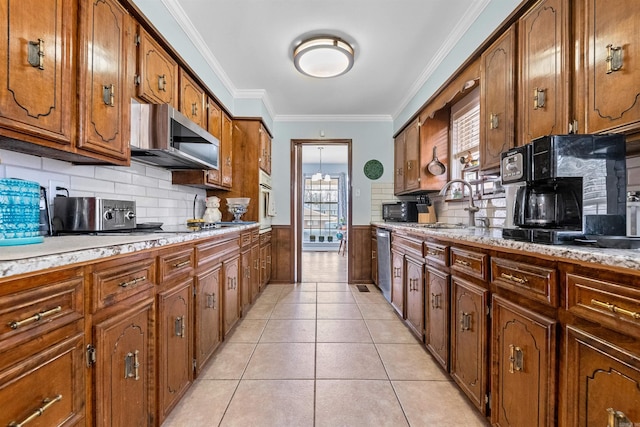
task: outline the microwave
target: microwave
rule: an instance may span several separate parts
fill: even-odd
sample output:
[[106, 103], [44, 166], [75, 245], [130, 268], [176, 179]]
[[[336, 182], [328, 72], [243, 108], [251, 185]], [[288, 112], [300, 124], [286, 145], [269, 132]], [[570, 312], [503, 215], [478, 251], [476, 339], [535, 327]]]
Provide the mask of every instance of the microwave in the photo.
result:
[[418, 218], [417, 202], [405, 201], [394, 203], [384, 203], [382, 206], [382, 216], [384, 221], [405, 222], [417, 222]]

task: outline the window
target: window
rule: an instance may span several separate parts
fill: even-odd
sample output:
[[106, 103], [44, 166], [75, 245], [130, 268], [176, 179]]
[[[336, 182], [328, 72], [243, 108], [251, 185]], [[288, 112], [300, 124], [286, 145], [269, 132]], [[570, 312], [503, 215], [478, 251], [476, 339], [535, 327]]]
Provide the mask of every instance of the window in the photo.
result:
[[303, 235], [303, 243], [321, 244], [326, 243], [337, 242], [336, 235], [339, 225], [339, 178], [333, 176], [328, 182], [322, 179], [313, 181], [311, 175], [304, 178], [304, 192]]
[[[470, 182], [478, 182], [479, 156], [480, 120], [479, 88], [477, 88], [456, 104], [452, 106], [451, 113], [451, 178], [460, 178]], [[468, 194], [463, 194], [464, 188], [455, 184], [450, 187], [451, 189], [451, 198], [461, 198]]]

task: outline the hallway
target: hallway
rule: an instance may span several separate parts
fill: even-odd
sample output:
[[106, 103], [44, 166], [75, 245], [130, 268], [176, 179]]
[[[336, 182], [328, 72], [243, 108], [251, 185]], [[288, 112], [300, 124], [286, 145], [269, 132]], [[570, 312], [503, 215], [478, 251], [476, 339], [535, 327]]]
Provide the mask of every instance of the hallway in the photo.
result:
[[484, 420], [462, 395], [449, 377], [437, 365], [400, 320], [375, 286], [368, 285], [369, 292], [360, 292], [356, 286], [334, 282], [308, 282], [295, 285], [268, 285], [248, 312], [224, 343], [163, 426], [167, 427], [234, 426], [446, 426], [454, 425], [487, 426]]

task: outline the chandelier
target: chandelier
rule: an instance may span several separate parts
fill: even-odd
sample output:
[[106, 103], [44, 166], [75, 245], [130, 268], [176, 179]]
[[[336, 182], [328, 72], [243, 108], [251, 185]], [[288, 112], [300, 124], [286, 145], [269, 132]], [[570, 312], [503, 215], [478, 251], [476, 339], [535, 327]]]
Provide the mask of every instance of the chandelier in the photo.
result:
[[312, 175], [311, 180], [314, 181], [319, 181], [330, 182], [331, 178], [329, 174], [325, 174], [323, 178], [322, 169], [322, 151], [325, 147], [318, 147], [319, 153], [319, 171], [316, 173]]

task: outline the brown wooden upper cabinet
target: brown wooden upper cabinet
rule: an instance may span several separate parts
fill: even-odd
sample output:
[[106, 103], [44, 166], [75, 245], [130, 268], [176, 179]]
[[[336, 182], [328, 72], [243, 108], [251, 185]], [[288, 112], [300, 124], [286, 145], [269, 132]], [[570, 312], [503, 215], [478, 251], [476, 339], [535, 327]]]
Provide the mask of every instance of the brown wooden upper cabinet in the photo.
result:
[[[440, 190], [448, 180], [450, 175], [449, 166], [449, 121], [450, 119], [449, 108], [444, 108], [437, 111], [432, 115], [420, 115], [420, 161], [418, 169], [420, 174], [420, 190], [433, 191]], [[445, 173], [438, 175], [434, 175], [428, 171], [427, 166], [434, 158], [436, 155], [438, 160], [445, 165], [446, 169]]]
[[[233, 123], [231, 117], [222, 111], [222, 134], [220, 140], [220, 153], [219, 160], [220, 158], [219, 168], [221, 179], [221, 185], [226, 188], [231, 188], [233, 181], [233, 133]], [[269, 148], [269, 154], [270, 152], [270, 146]]]
[[133, 36], [133, 21], [121, 5], [115, 0], [106, 0], [98, 2], [79, 2], [80, 20], [79, 101], [78, 118], [78, 147], [83, 149], [110, 157], [120, 164], [127, 164], [129, 157], [130, 109], [131, 96], [127, 73], [130, 44]]
[[[578, 116], [578, 128], [580, 132], [591, 133], [613, 130], [618, 131], [638, 130], [640, 126], [640, 53], [640, 9], [636, 0], [576, 0], [576, 29], [574, 33], [579, 37], [577, 57], [582, 60], [578, 63], [581, 80], [575, 93], [575, 102], [585, 114], [583, 119]], [[583, 127], [581, 119], [586, 123]]]
[[515, 27], [511, 26], [508, 30], [497, 39], [481, 56], [481, 67], [480, 126], [480, 165], [483, 170], [498, 169], [500, 161], [500, 154], [514, 146], [514, 133], [515, 73], [516, 34]]
[[569, 9], [568, 0], [542, 0], [535, 4], [519, 21], [518, 27], [519, 55], [519, 67], [520, 73], [518, 97], [519, 138], [515, 145], [527, 144], [533, 139], [544, 135], [569, 133], [570, 118], [569, 85], [570, 61], [569, 54], [571, 45], [569, 38]]
[[420, 140], [419, 119], [414, 119], [395, 139], [394, 189], [395, 194], [400, 194], [419, 189], [420, 183]]
[[179, 103], [179, 111], [202, 128], [207, 128], [207, 116], [205, 108], [205, 95], [204, 91], [193, 79], [186, 71], [180, 68], [179, 73], [180, 90]]
[[[69, 0], [28, 0], [16, 2], [2, 0], [0, 7], [3, 11], [0, 23], [2, 31], [6, 36], [0, 46], [0, 53], [6, 65], [0, 69], [0, 78], [3, 84], [0, 90], [0, 123], [2, 135], [51, 147], [69, 149], [75, 133], [75, 97], [70, 95], [76, 93], [73, 53], [76, 30], [76, 2]], [[32, 11], [38, 11], [36, 16]]]
[[260, 158], [259, 160], [260, 168], [270, 175], [271, 173], [271, 138], [269, 134], [261, 124], [259, 131], [260, 135]]
[[136, 79], [137, 87], [137, 96], [143, 100], [152, 103], [166, 103], [171, 104], [174, 108], [178, 108], [178, 66], [175, 60], [139, 25], [137, 41], [138, 46], [137, 69], [137, 75]]

